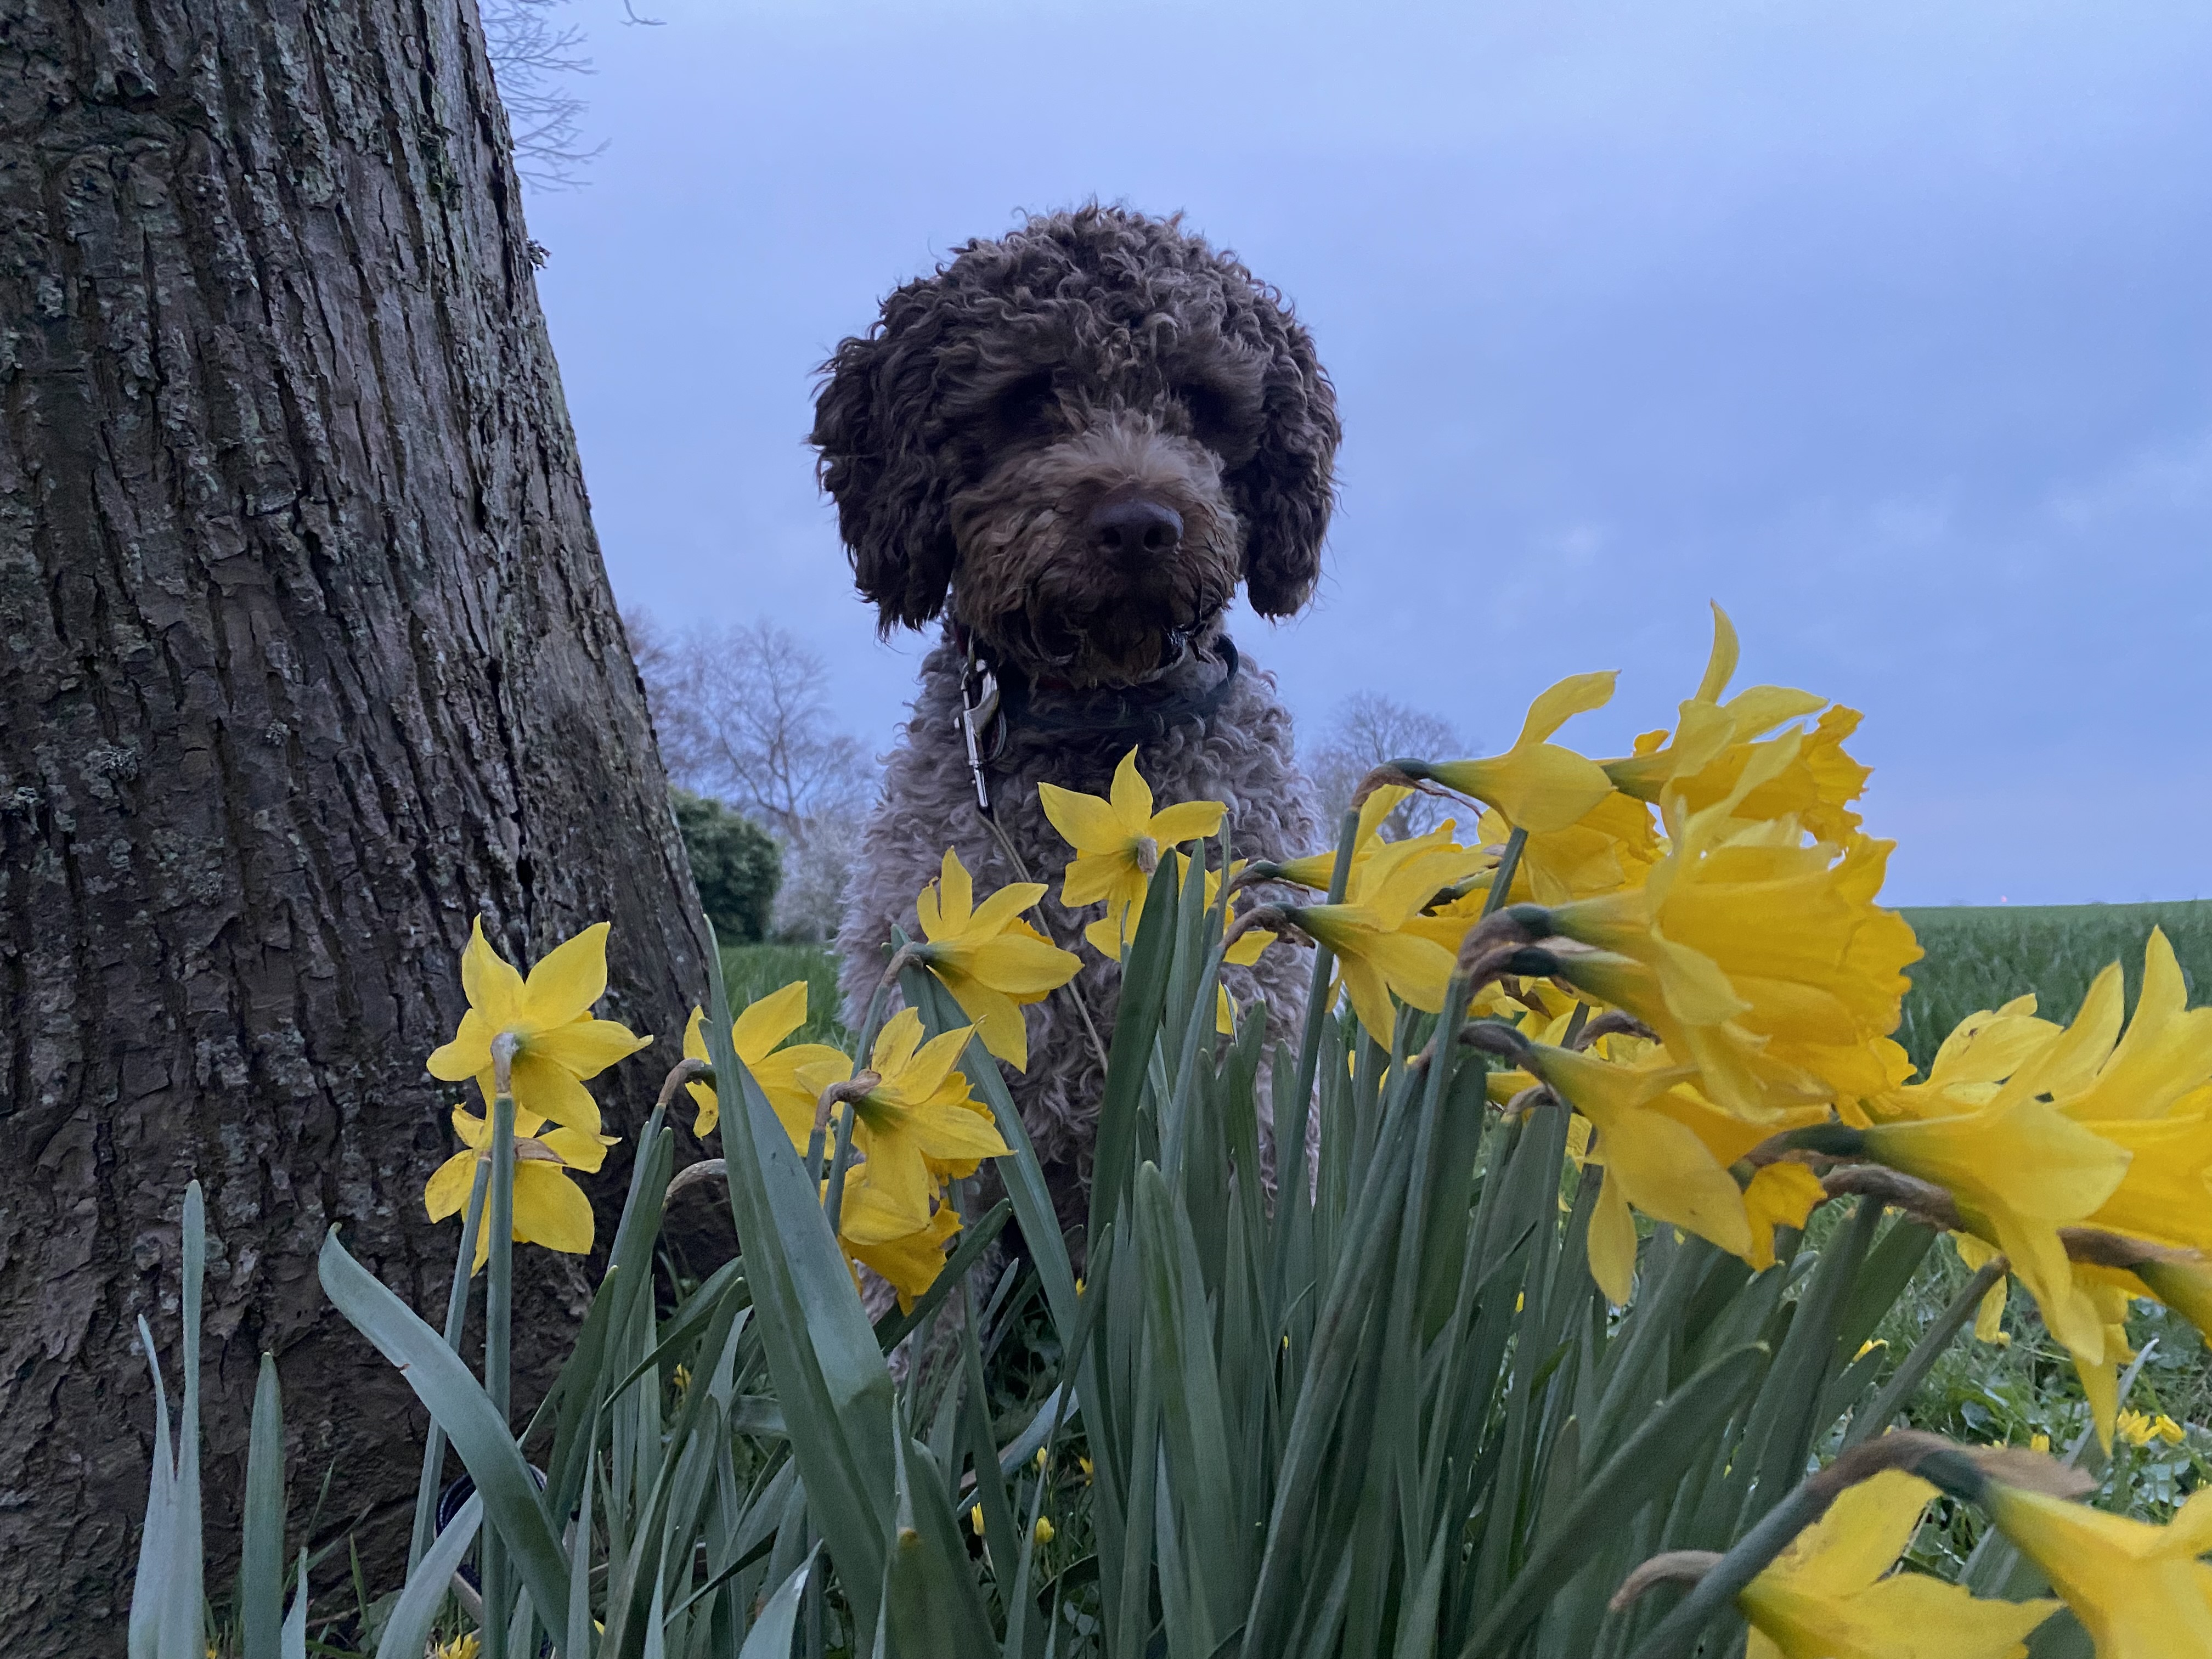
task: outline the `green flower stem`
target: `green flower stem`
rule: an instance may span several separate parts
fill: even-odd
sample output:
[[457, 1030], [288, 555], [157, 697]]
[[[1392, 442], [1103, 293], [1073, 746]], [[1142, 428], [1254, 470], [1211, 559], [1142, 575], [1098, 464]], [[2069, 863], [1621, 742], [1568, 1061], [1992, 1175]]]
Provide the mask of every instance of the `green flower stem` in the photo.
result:
[[[502, 1423], [509, 1419], [511, 1389], [511, 1343], [515, 1103], [506, 1079], [511, 1055], [500, 1050], [495, 1040], [494, 1053], [497, 1087], [492, 1108], [488, 1225], [490, 1229], [483, 1387]], [[480, 1560], [484, 1607], [480, 1634], [483, 1659], [505, 1659], [514, 1595], [507, 1553], [495, 1526], [487, 1525], [482, 1535]]]
[[[866, 1068], [866, 1060], [883, 1021], [892, 977], [887, 975], [873, 993], [854, 1042], [853, 1054], [854, 1075]], [[810, 1135], [804, 1164], [812, 1178], [822, 1179], [824, 1133], [819, 1114]], [[840, 1175], [849, 1148], [852, 1111], [848, 1104], [840, 1126], [838, 1152]], [[837, 1196], [824, 1199], [834, 1233], [842, 1204], [842, 1194], [834, 1180], [829, 1191]], [[915, 960], [910, 955], [900, 959], [908, 945], [902, 933], [895, 931], [894, 970]]]
[[[1323, 1024], [1328, 1013], [1328, 997], [1334, 955], [1326, 945], [1316, 939], [1313, 973], [1299, 1054], [1297, 1086], [1290, 1098], [1310, 1108], [1316, 1076]], [[1340, 822], [1340, 835], [1327, 902], [1333, 905], [1344, 902], [1360, 819], [1357, 807], [1347, 810]], [[1303, 1170], [1304, 1141], [1302, 1135], [1298, 1144], [1297, 1162]], [[1278, 1186], [1285, 1180], [1279, 1165]]]
[[842, 1203], [845, 1174], [850, 1164], [857, 1108], [856, 1103], [848, 1102], [838, 1120], [836, 1139], [824, 1198], [824, 1212], [833, 1237], [837, 1236], [842, 1215]]
[[1486, 919], [1504, 907], [1528, 840], [1528, 831], [1516, 826], [1510, 830], [1494, 872], [1481, 915]]
[[1853, 1421], [1841, 1444], [1844, 1450], [1878, 1433], [1912, 1395], [1961, 1328], [1971, 1319], [1983, 1297], [2010, 1270], [2007, 1260], [2000, 1255], [1978, 1268], [1919, 1339], [1877, 1396]]
[[[451, 1288], [443, 1334], [449, 1348], [457, 1354], [461, 1349], [475, 1252], [483, 1220], [489, 1176], [489, 1162], [481, 1158], [476, 1163], [471, 1194], [464, 1212], [465, 1222]], [[434, 1417], [428, 1429], [420, 1479], [407, 1570], [411, 1576], [434, 1537], [435, 1510], [446, 1444], [443, 1430]]]

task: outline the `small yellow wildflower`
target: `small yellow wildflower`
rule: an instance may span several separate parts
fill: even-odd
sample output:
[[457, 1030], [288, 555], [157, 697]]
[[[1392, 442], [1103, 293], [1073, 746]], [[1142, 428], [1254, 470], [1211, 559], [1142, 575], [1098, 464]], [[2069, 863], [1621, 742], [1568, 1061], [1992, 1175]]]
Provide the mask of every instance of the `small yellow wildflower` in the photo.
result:
[[1054, 1529], [1048, 1518], [1040, 1516], [1036, 1522], [1033, 1534], [1036, 1544], [1041, 1547], [1050, 1543], [1054, 1536]]
[[985, 1528], [982, 1510], [980, 1502], [972, 1505], [969, 1514], [969, 1519], [972, 1532], [978, 1537], [983, 1536]]
[[687, 1365], [678, 1364], [672, 1375], [672, 1383], [679, 1396], [687, 1395], [691, 1383], [691, 1375]]
[[2046, 1433], [2038, 1431], [2031, 1435], [2029, 1443], [2030, 1449], [2039, 1453], [2048, 1454], [2051, 1446], [2051, 1437]]
[[2154, 1416], [2133, 1410], [2123, 1410], [2117, 1414], [2116, 1425], [2118, 1434], [2133, 1446], [2142, 1448], [2160, 1441], [2172, 1444], [2181, 1444], [2187, 1437], [2184, 1427], [2163, 1413]]
[[1044, 1473], [1048, 1466], [1048, 1455], [1046, 1448], [1039, 1447], [1035, 1457], [1035, 1463], [1039, 1474]]
[[1086, 1485], [1091, 1484], [1095, 1468], [1091, 1459], [1079, 1455], [1077, 1460], [1079, 1470]]

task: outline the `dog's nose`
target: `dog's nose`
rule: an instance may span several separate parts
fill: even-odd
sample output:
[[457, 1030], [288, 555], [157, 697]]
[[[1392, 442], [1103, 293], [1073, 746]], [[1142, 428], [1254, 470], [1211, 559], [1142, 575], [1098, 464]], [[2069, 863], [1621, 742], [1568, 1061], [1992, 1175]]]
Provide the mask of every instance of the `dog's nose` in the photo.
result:
[[1178, 546], [1183, 526], [1181, 515], [1164, 504], [1143, 495], [1129, 495], [1102, 501], [1087, 520], [1096, 546], [1108, 554], [1126, 558], [1167, 556]]

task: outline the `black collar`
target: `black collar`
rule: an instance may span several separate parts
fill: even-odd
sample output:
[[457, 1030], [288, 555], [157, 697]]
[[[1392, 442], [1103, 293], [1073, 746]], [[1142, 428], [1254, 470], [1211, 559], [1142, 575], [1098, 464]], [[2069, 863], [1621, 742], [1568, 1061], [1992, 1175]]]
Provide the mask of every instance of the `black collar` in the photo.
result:
[[[1208, 723], [1227, 700], [1242, 665], [1233, 641], [1224, 634], [1217, 643], [1223, 672], [1210, 686], [1167, 685], [1158, 680], [1127, 686], [1097, 688], [1084, 691], [1051, 690], [1042, 693], [1024, 677], [1008, 674], [1001, 678], [1000, 714], [1008, 728], [1060, 737], [1121, 737], [1133, 742], [1156, 741], [1177, 725]], [[1185, 647], [1189, 656], [1200, 656], [1195, 647]]]
[[999, 676], [965, 630], [952, 623], [947, 639], [962, 658], [959, 725], [979, 806], [988, 817], [992, 805], [986, 775], [1004, 756], [1014, 730], [1058, 738], [1109, 738], [1133, 744], [1158, 740], [1177, 726], [1208, 724], [1226, 702], [1240, 671], [1240, 657], [1225, 633], [1218, 639], [1218, 659], [1223, 671], [1217, 681], [1193, 688], [1173, 671], [1205, 654], [1184, 640], [1178, 659], [1144, 684], [1081, 691], [1036, 685], [1018, 672]]

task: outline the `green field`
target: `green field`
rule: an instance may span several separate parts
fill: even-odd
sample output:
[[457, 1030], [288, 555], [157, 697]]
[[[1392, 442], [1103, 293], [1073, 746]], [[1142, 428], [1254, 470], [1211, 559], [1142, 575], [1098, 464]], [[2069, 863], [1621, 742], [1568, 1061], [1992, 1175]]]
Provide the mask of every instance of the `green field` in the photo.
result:
[[2094, 975], [2116, 959], [2124, 967], [2130, 1009], [2140, 982], [2145, 943], [2154, 925], [2164, 929], [2189, 982], [2192, 1003], [2212, 1000], [2212, 899], [2154, 903], [2046, 907], [1963, 907], [1905, 909], [1927, 956], [1909, 970], [1914, 983], [1897, 1037], [1923, 1069], [1942, 1039], [1961, 1018], [1978, 1010], [1993, 1008], [2027, 991], [2036, 992], [2044, 1018], [2070, 1021]]

